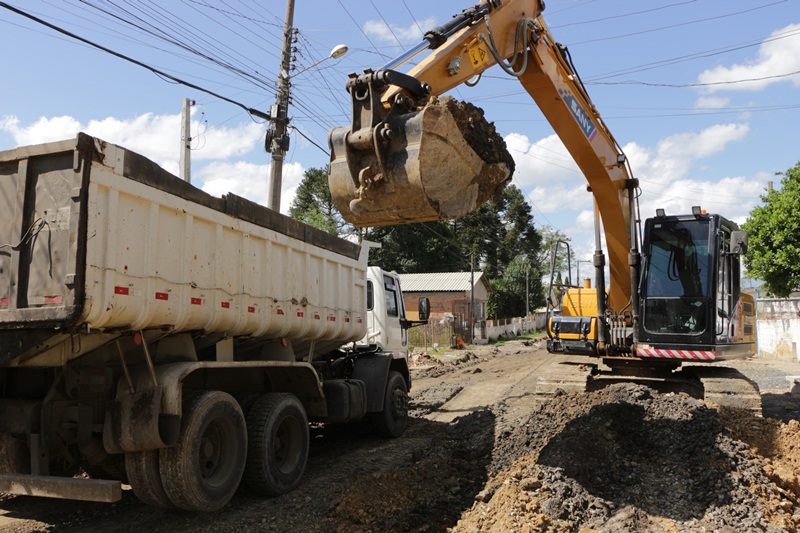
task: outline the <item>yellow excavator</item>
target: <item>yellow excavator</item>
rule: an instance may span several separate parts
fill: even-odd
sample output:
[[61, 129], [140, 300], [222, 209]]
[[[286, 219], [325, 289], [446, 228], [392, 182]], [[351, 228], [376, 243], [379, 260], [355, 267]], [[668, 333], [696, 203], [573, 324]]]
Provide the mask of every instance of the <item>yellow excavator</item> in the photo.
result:
[[[751, 356], [756, 351], [754, 298], [740, 291], [740, 257], [747, 249], [747, 235], [731, 221], [696, 207], [687, 215], [668, 214], [661, 208], [643, 224], [638, 215], [639, 186], [623, 151], [599, 115], [575, 69], [567, 48], [554, 40], [542, 16], [543, 0], [486, 0], [454, 16], [447, 24], [427, 32], [420, 44], [378, 70], [350, 75], [346, 85], [352, 101], [352, 125], [330, 131], [329, 184], [334, 202], [346, 220], [360, 227], [460, 218], [503, 189], [515, 167], [503, 141], [478, 108], [440, 95], [461, 84], [475, 85], [486, 70], [496, 65], [521, 82], [565, 145], [586, 178], [595, 206], [595, 288], [583, 287], [568, 280], [555, 283], [556, 253], [569, 252], [568, 243], [558, 243], [553, 254], [548, 302], [547, 347], [553, 353], [601, 358], [585, 377], [568, 370], [552, 381], [554, 386], [598, 386], [612, 380], [635, 379], [669, 390], [681, 390], [717, 403], [733, 405], [760, 412], [758, 388], [733, 369], [694, 365]], [[405, 74], [395, 69], [427, 50], [427, 55]]]

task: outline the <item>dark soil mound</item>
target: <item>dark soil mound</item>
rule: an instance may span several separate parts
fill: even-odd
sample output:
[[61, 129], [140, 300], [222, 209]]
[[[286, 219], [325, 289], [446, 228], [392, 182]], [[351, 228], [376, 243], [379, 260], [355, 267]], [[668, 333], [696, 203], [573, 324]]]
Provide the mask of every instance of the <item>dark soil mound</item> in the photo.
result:
[[[595, 392], [560, 394], [533, 413], [527, 423], [500, 436], [496, 447], [492, 469], [496, 474], [471, 510], [464, 515], [456, 531], [521, 530], [526, 525], [533, 531], [579, 531], [586, 528], [598, 531], [640, 530], [645, 531], [794, 531], [797, 496], [791, 481], [776, 476], [776, 469], [727, 429], [717, 411], [687, 396], [671, 394], [662, 395], [640, 385], [621, 384]], [[737, 413], [741, 424], [742, 419], [759, 422], [748, 413]]]

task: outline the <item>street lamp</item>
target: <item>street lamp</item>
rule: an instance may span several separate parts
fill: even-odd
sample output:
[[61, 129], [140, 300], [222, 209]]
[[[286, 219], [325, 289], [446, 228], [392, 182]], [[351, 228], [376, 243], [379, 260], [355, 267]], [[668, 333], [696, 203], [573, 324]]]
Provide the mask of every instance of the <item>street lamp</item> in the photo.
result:
[[344, 44], [338, 44], [331, 50], [328, 56], [323, 58], [309, 66], [304, 68], [297, 72], [292, 74], [292, 76], [296, 76], [313, 68], [325, 61], [331, 59], [338, 59], [344, 56], [349, 50], [348, 46]]
[[[273, 155], [270, 168], [267, 204], [269, 208], [275, 211], [280, 211], [280, 200], [281, 192], [283, 159], [289, 147], [289, 135], [287, 130], [288, 122], [288, 108], [290, 96], [289, 65], [291, 61], [289, 40], [285, 40], [280, 74], [278, 80], [278, 89], [276, 103], [271, 109], [271, 122], [267, 129], [265, 143], [265, 150]], [[329, 59], [338, 59], [348, 52], [348, 47], [342, 43], [334, 47], [328, 56], [294, 74], [295, 76], [312, 68]], [[286, 36], [291, 34], [291, 22], [289, 22]]]

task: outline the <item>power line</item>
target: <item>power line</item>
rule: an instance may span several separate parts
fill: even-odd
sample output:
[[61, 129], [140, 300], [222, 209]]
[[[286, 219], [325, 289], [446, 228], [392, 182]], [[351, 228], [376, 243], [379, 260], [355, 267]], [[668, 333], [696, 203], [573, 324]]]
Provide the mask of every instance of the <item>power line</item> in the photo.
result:
[[[686, 110], [686, 112], [680, 113], [654, 113], [648, 114], [638, 113], [634, 115], [619, 115], [609, 114], [604, 116], [604, 120], [619, 120], [661, 118], [694, 117], [724, 115], [735, 115], [743, 113], [756, 113], [782, 111], [796, 109], [800, 108], [800, 104], [780, 104], [782, 105], [764, 106], [725, 106], [713, 109], [691, 108], [666, 108], [664, 109]], [[540, 122], [545, 122], [545, 119], [495, 119], [494, 123], [518, 123], [523, 122], [527, 123]], [[612, 109], [624, 109], [631, 111], [654, 109], [654, 110], [659, 108], [640, 108], [628, 107], [624, 108], [610, 107], [606, 107], [607, 110]], [[536, 106], [526, 102], [505, 102], [500, 104], [508, 104], [518, 106]]]
[[[706, 193], [710, 191], [698, 188], [682, 186], [677, 186], [673, 184], [667, 185], [663, 185], [654, 181], [641, 178], [638, 181], [666, 189], [676, 189], [691, 192]], [[713, 194], [717, 197], [736, 199], [748, 199], [752, 198], [752, 195], [734, 195], [721, 193], [715, 190]], [[653, 193], [657, 195], [662, 193]]]
[[370, 2], [373, 7], [378, 14], [381, 19], [386, 26], [386, 27], [397, 42], [402, 48], [403, 44], [397, 36], [391, 26], [386, 20], [382, 13], [377, 7], [374, 2], [374, 0], [370, 0]]
[[[282, 27], [279, 23], [262, 20], [246, 16], [237, 10], [229, 11], [217, 7], [204, 1], [194, 0], [184, 0], [184, 2], [188, 2], [206, 7], [226, 15], [239, 17], [252, 22], [274, 26], [282, 31]], [[230, 7], [224, 0], [221, 2]]]
[[[697, 202], [697, 197], [689, 198], [660, 193], [653, 191], [651, 191], [647, 194], [651, 194], [659, 197], [676, 200], [680, 200], [690, 202]], [[720, 201], [708, 199], [703, 199], [702, 202], [706, 204], [731, 205], [731, 201]], [[715, 197], [720, 196], [715, 193], [712, 195]], [[652, 201], [652, 199], [648, 197], [647, 201]]]
[[417, 27], [420, 32], [421, 36], [425, 34], [425, 32], [422, 28], [417, 20], [414, 15], [409, 8], [406, 2], [406, 0], [402, 0], [402, 2], [406, 10], [411, 17], [414, 23]]
[[309, 142], [313, 145], [318, 148], [324, 153], [330, 157], [330, 153], [313, 140], [304, 134], [301, 130], [294, 126], [291, 126], [292, 129], [299, 134]]
[[356, 26], [360, 32], [366, 39], [379, 55], [380, 55], [384, 58], [388, 58], [390, 57], [378, 51], [378, 49], [355, 19], [341, 0], [337, 0], [341, 7]]
[[790, 30], [785, 32], [775, 33], [765, 38], [754, 41], [748, 41], [737, 43], [724, 47], [716, 48], [693, 53], [625, 68], [607, 73], [589, 77], [587, 83], [611, 77], [616, 77], [621, 75], [644, 71], [681, 63], [728, 53], [790, 37], [800, 34], [800, 30]]
[[697, 2], [697, 0], [688, 0], [680, 2], [661, 6], [654, 8], [617, 15], [593, 19], [591, 20], [574, 22], [552, 26], [555, 28], [560, 28], [572, 26], [590, 24], [610, 20], [614, 20], [653, 12], [671, 8]]
[[250, 115], [267, 120], [271, 119], [269, 115], [211, 91], [176, 77], [120, 53], [114, 51], [45, 21], [41, 19], [7, 4], [7, 3], [0, 1], [0, 6], [19, 15], [45, 26], [53, 30], [89, 45], [110, 54], [151, 71], [157, 75], [174, 82], [206, 93], [238, 106], [245, 110]]
[[[272, 81], [265, 78], [256, 71], [250, 72], [245, 62], [235, 58], [234, 54], [255, 65], [251, 60], [214, 37], [206, 35], [201, 39], [196, 36], [205, 33], [201, 29], [185, 21], [180, 17], [158, 6], [148, 9], [144, 6], [138, 6], [143, 14], [148, 14], [155, 22], [159, 22], [166, 28], [171, 28], [171, 34], [136, 13], [120, 8], [124, 16], [121, 17], [97, 6], [92, 6], [150, 35], [190, 52], [239, 76], [263, 88], [269, 88]], [[219, 25], [237, 35], [241, 36], [217, 20], [211, 19]], [[146, 28], [127, 19], [132, 18], [140, 21]], [[267, 53], [274, 55], [272, 51], [259, 47]], [[214, 57], [211, 53], [216, 53], [224, 59]], [[207, 17], [207, 15], [190, 6], [194, 10]], [[259, 46], [249, 40], [253, 46]], [[129, 0], [122, 0], [129, 4]]]
[[778, 0], [778, 1], [748, 9], [727, 14], [710, 17], [654, 28], [613, 36], [582, 41], [571, 43], [570, 46], [574, 46], [591, 43], [619, 39], [639, 35], [658, 32], [663, 30], [711, 21], [726, 18], [743, 14], [773, 6], [779, 4], [787, 2], [789, 0]]
[[714, 82], [700, 83], [678, 84], [656, 83], [645, 82], [636, 80], [629, 80], [617, 82], [593, 82], [592, 85], [638, 85], [654, 87], [681, 88], [687, 88], [709, 86], [732, 85], [736, 84], [777, 79], [793, 76], [800, 74], [799, 70], [787, 73], [762, 77]]
[[512, 181], [516, 182], [519, 188], [525, 195], [529, 200], [531, 204], [544, 219], [551, 227], [555, 228], [555, 226], [538, 207], [531, 197], [529, 192], [526, 192], [519, 181], [518, 181], [516, 176], [514, 176]]

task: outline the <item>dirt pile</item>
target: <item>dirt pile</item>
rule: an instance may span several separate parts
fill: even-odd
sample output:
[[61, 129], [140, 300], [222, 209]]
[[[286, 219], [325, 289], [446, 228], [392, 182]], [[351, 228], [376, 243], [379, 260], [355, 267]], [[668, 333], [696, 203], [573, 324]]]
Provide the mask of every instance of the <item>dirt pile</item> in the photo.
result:
[[744, 412], [718, 411], [684, 395], [662, 395], [640, 385], [620, 384], [596, 392], [560, 394], [534, 411], [526, 424], [499, 435], [486, 489], [478, 495], [472, 509], [465, 513], [454, 531], [702, 531], [794, 531], [800, 521], [800, 511], [797, 507], [797, 468], [800, 425], [758, 419]]
[[515, 163], [502, 136], [497, 132], [494, 123], [486, 121], [483, 109], [467, 102], [447, 96], [432, 99], [430, 105], [439, 105], [445, 107], [453, 117], [460, 131], [468, 145], [487, 163], [492, 164], [500, 163], [506, 165], [512, 175], [515, 168]]

